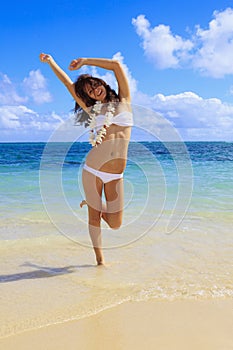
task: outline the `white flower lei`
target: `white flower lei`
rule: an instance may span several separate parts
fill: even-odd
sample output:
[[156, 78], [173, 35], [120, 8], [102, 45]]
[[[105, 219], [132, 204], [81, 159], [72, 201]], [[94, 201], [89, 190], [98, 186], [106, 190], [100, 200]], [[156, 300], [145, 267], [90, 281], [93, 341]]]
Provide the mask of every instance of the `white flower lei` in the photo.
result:
[[88, 120], [90, 129], [89, 142], [93, 147], [98, 145], [102, 143], [102, 141], [105, 137], [107, 128], [112, 124], [112, 119], [114, 115], [115, 109], [115, 108], [111, 102], [107, 104], [107, 110], [105, 114], [105, 119], [103, 125], [99, 131], [95, 131], [96, 125], [96, 118], [100, 113], [102, 108], [102, 104], [101, 101], [96, 101], [96, 102], [93, 108], [93, 112], [91, 114], [90, 112], [90, 117]]

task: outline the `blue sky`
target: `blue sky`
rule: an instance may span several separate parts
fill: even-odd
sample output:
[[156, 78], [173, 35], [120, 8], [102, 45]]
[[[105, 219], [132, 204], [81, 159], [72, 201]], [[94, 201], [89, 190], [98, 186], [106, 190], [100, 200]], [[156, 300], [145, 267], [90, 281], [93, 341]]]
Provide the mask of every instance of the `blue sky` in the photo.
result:
[[[80, 71], [69, 72], [67, 68], [72, 59], [80, 57], [114, 57], [122, 61], [130, 81], [133, 103], [156, 111], [170, 122], [178, 131], [184, 140], [212, 140], [233, 141], [233, 6], [231, 1], [167, 1], [138, 1], [92, 1], [23, 1], [4, 1], [1, 6], [0, 19], [0, 45], [1, 49], [0, 72], [0, 141], [46, 141], [57, 126], [69, 117], [74, 104], [72, 98], [47, 65], [40, 63], [38, 57], [41, 52], [50, 53], [73, 79], [88, 68], [84, 68]], [[105, 78], [114, 87], [114, 78], [102, 70], [92, 70], [90, 72]]]

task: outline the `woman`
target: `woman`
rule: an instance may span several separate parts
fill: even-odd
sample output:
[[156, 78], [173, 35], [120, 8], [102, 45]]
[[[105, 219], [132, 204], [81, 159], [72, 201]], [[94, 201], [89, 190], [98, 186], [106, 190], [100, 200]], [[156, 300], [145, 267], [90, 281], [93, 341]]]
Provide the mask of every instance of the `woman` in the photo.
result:
[[[80, 75], [76, 82], [72, 82], [66, 73], [61, 69], [50, 55], [42, 53], [40, 56], [41, 61], [49, 64], [56, 75], [66, 87], [75, 100], [78, 121], [90, 126], [90, 142], [93, 147], [88, 154], [86, 158], [86, 162], [83, 168], [82, 178], [84, 190], [87, 199], [80, 204], [81, 208], [84, 204], [88, 204], [88, 217], [89, 231], [96, 257], [97, 265], [104, 265], [104, 258], [102, 250], [101, 227], [101, 218], [113, 229], [117, 229], [122, 225], [123, 208], [123, 173], [126, 166], [128, 146], [133, 123], [130, 105], [130, 91], [128, 81], [121, 65], [117, 60], [94, 58], [84, 58], [74, 59], [69, 66], [70, 71], [77, 70], [84, 65], [94, 66], [113, 71], [117, 80], [118, 88], [118, 94], [112, 89], [102, 80], [86, 74]], [[104, 191], [106, 203], [102, 203], [102, 192]]]

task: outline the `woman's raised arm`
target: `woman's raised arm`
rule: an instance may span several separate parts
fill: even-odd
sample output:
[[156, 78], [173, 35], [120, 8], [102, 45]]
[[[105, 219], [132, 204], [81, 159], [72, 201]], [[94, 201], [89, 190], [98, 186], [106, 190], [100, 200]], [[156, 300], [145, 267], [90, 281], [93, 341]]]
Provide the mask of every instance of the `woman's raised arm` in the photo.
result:
[[117, 80], [118, 84], [118, 94], [121, 100], [125, 100], [125, 102], [130, 103], [130, 91], [127, 77], [126, 76], [122, 66], [120, 62], [116, 60], [111, 59], [97, 58], [79, 58], [71, 61], [69, 68], [71, 70], [76, 70], [80, 68], [84, 65], [94, 66], [113, 71]]
[[42, 54], [41, 52], [40, 57], [41, 62], [46, 63], [48, 63], [55, 74], [58, 78], [66, 87], [75, 100], [79, 105], [81, 108], [85, 110], [87, 108], [86, 107], [82, 100], [76, 95], [75, 91], [74, 84], [70, 78], [60, 67], [55, 61], [51, 55], [43, 53]]

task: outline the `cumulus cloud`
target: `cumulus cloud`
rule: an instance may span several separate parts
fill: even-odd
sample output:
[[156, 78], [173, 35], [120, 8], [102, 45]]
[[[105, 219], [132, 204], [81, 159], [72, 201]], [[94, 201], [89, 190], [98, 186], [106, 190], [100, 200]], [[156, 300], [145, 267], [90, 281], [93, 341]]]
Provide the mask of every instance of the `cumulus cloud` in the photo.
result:
[[[130, 71], [128, 67], [124, 62], [124, 57], [118, 52], [113, 57], [121, 61], [127, 75], [133, 95], [132, 102], [137, 111], [135, 118], [137, 125], [142, 127], [152, 133], [158, 134], [169, 128], [167, 121], [178, 131], [184, 140], [218, 140], [233, 141], [233, 105], [227, 103], [223, 103], [220, 99], [214, 98], [205, 99], [195, 93], [190, 91], [167, 96], [161, 93], [150, 96], [138, 90], [137, 82]], [[16, 93], [14, 85], [6, 75], [1, 75], [1, 85], [5, 89], [1, 89], [0, 102], [0, 117], [1, 141], [20, 141], [27, 140], [34, 141], [39, 140], [46, 141], [55, 129], [60, 126], [61, 132], [59, 137], [62, 141], [66, 137], [73, 133], [77, 136], [84, 131], [79, 128], [73, 128], [73, 119], [70, 119], [71, 114], [63, 115], [54, 112], [48, 113], [37, 113], [34, 108], [30, 108], [25, 104], [31, 99], [23, 97]], [[46, 91], [46, 83], [41, 77], [41, 73], [37, 71], [32, 71], [27, 78], [24, 79], [24, 84], [29, 86], [29, 90], [35, 93], [41, 91]], [[99, 76], [105, 80], [112, 86], [114, 86], [115, 80], [114, 76], [110, 73], [106, 71], [105, 75]], [[93, 75], [98, 75], [96, 69], [91, 67]], [[145, 116], [143, 108], [149, 109]], [[156, 117], [156, 111], [162, 118]], [[10, 96], [10, 91], [15, 93]], [[69, 123], [63, 123], [69, 119]]]
[[[187, 140], [212, 140], [233, 141], [233, 105], [227, 103], [223, 103], [220, 99], [214, 98], [205, 99], [192, 92], [185, 92], [179, 94], [166, 96], [162, 94], [157, 94], [151, 97], [138, 93], [138, 98], [137, 95], [135, 101], [140, 101], [140, 104], [152, 109], [157, 112], [165, 118], [170, 121], [173, 126], [178, 130], [183, 138]], [[156, 123], [156, 118], [150, 122], [152, 123]]]
[[28, 98], [26, 97], [21, 96], [17, 93], [15, 85], [11, 82], [10, 78], [5, 74], [0, 73], [0, 105], [10, 104], [12, 105], [16, 105], [18, 104], [27, 102]]
[[209, 28], [205, 30], [198, 26], [197, 27], [196, 35], [199, 46], [194, 57], [193, 61], [194, 67], [196, 67], [205, 73], [216, 78], [224, 76], [226, 74], [233, 74], [233, 9], [229, 8], [222, 12], [214, 11], [214, 18], [209, 24]]
[[119, 52], [117, 52], [113, 57], [113, 59], [115, 59], [121, 62], [122, 65], [128, 79], [131, 93], [133, 96], [137, 90], [137, 82], [135, 78], [133, 77], [131, 72], [128, 67], [124, 62], [124, 58], [122, 54]]
[[21, 84], [12, 83], [11, 79], [5, 74], [0, 73], [0, 105], [17, 105], [29, 102], [35, 102], [36, 104], [40, 104], [50, 102], [52, 99], [51, 95], [47, 88], [46, 80], [39, 70], [31, 71], [29, 72], [29, 76], [25, 78]]
[[47, 115], [41, 115], [29, 108], [23, 105], [14, 106], [10, 106], [4, 105], [6, 106], [0, 106], [0, 125], [1, 131], [12, 129], [19, 132], [19, 133], [23, 130], [30, 130], [34, 129], [41, 130], [52, 130], [64, 120], [53, 112]]
[[162, 24], [152, 27], [148, 20], [144, 15], [140, 15], [132, 21], [137, 33], [142, 40], [142, 45], [145, 54], [159, 69], [184, 67], [194, 68], [198, 70], [203, 74], [216, 78], [220, 78], [228, 74], [233, 74], [233, 13], [233, 9], [228, 8], [223, 11], [215, 11], [213, 14], [213, 19], [210, 21], [207, 29], [202, 29], [198, 24], [188, 40], [172, 33], [170, 27]]
[[0, 140], [1, 142], [18, 141], [28, 141], [32, 142], [37, 141], [47, 141], [54, 130], [64, 122], [70, 115], [66, 115], [60, 116], [54, 112], [43, 114], [44, 113], [39, 113], [23, 105], [13, 106], [8, 106], [0, 106], [0, 127], [1, 133]]
[[40, 104], [50, 102], [52, 99], [51, 95], [47, 89], [47, 85], [45, 77], [42, 74], [39, 69], [37, 70], [33, 70], [29, 72], [29, 76], [24, 79], [23, 81], [23, 85], [28, 95], [32, 98], [35, 103]]
[[229, 89], [229, 94], [232, 95], [233, 95], [233, 85], [231, 85]]
[[10, 141], [17, 140], [21, 141], [29, 138], [33, 142], [35, 135], [39, 133], [44, 135], [44, 139], [48, 138], [48, 133], [52, 131], [58, 125], [64, 120], [53, 112], [48, 114], [40, 114], [27, 106], [33, 102], [39, 104], [51, 101], [51, 96], [46, 86], [46, 81], [40, 71], [36, 70], [29, 73], [29, 76], [24, 79], [22, 83], [17, 84], [12, 82], [6, 74], [0, 74], [0, 119], [1, 141]]
[[193, 47], [193, 43], [189, 40], [182, 39], [180, 36], [172, 34], [170, 27], [165, 25], [161, 24], [153, 28], [151, 28], [150, 22], [146, 19], [144, 15], [139, 15], [137, 18], [132, 20], [132, 22], [136, 29], [137, 34], [142, 38], [142, 46], [144, 50], [146, 56], [154, 62], [158, 68], [162, 69], [169, 68], [175, 68], [179, 67], [182, 62], [188, 59], [190, 55], [190, 51]]

